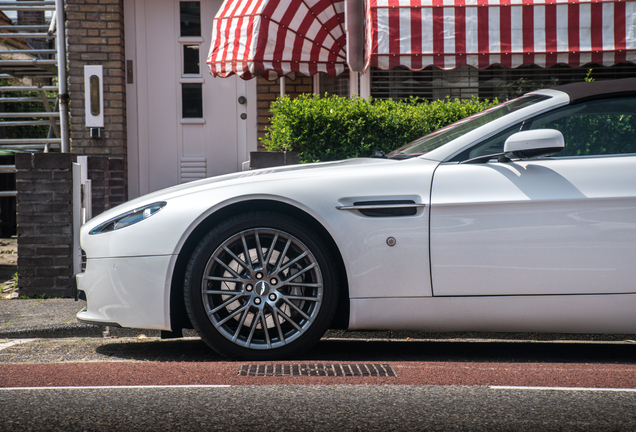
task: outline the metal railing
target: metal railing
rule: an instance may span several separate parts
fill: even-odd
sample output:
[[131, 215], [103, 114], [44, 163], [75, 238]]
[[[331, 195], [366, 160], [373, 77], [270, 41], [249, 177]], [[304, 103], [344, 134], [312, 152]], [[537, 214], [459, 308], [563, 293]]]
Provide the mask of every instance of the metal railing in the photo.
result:
[[[36, 78], [40, 80], [40, 85], [0, 86], [0, 104], [17, 104], [42, 102], [45, 109], [32, 112], [0, 112], [0, 128], [33, 127], [33, 137], [10, 138], [0, 138], [0, 149], [13, 150], [48, 151], [52, 146], [58, 147], [61, 152], [70, 151], [66, 62], [65, 19], [57, 19], [64, 16], [64, 0], [48, 0], [44, 1], [0, 1], [0, 11], [53, 11], [50, 25], [0, 25], [0, 35], [8, 46], [12, 44], [18, 48], [0, 52], [6, 58], [0, 59], [0, 78]], [[55, 39], [56, 49], [43, 49], [37, 46], [32, 49], [24, 49], [25, 46], [34, 46], [29, 40]], [[40, 98], [31, 95], [2, 97], [5, 92], [23, 93], [28, 92], [39, 92]], [[41, 79], [56, 77], [58, 85], [41, 85]], [[37, 126], [49, 125], [48, 137], [42, 138]], [[57, 93], [56, 97], [51, 97], [47, 92]], [[54, 108], [49, 104], [54, 101]]]
[[[0, 165], [0, 174], [7, 174], [7, 173], [11, 174], [11, 173], [15, 174], [16, 172], [16, 166], [14, 165]], [[14, 191], [0, 191], [0, 197], [13, 197], [17, 196], [17, 191], [13, 190]]]
[[52, 0], [47, 1], [31, 1], [33, 2], [22, 1], [18, 3], [10, 1], [0, 1], [0, 9], [4, 11], [8, 10], [15, 11], [22, 11], [26, 10], [33, 11], [55, 11], [56, 9], [57, 2]]

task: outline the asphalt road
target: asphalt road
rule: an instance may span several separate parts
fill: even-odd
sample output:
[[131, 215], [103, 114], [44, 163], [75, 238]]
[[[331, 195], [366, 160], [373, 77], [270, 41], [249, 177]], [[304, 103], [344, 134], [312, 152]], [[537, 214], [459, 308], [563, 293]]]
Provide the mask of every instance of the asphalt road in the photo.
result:
[[636, 429], [636, 395], [631, 392], [547, 390], [452, 386], [294, 386], [234, 386], [230, 387], [59, 389], [23, 390], [0, 390], [1, 415], [0, 429], [8, 431], [62, 431], [79, 430], [102, 431], [194, 430], [235, 431], [411, 431], [417, 430], [534, 431], [617, 430], [632, 431]]
[[299, 360], [271, 363], [275, 366], [381, 364], [390, 367], [395, 376], [242, 376], [240, 371], [260, 363], [226, 361], [209, 350], [200, 340], [112, 339], [88, 339], [32, 340], [0, 349], [0, 431], [139, 430], [307, 431], [498, 430], [596, 430], [636, 431], [636, 343], [579, 342], [391, 341], [325, 340]]

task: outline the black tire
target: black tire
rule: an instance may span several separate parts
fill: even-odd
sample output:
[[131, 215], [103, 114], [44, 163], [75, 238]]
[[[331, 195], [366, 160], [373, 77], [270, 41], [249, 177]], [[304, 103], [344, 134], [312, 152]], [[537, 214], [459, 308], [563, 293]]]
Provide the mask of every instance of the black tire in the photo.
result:
[[189, 317], [195, 329], [204, 341], [217, 352], [229, 358], [260, 361], [296, 357], [315, 345], [328, 328], [335, 314], [338, 298], [337, 270], [327, 248], [316, 234], [297, 220], [282, 214], [267, 212], [253, 212], [238, 215], [219, 224], [203, 238], [193, 252], [187, 267], [184, 284], [184, 300]]

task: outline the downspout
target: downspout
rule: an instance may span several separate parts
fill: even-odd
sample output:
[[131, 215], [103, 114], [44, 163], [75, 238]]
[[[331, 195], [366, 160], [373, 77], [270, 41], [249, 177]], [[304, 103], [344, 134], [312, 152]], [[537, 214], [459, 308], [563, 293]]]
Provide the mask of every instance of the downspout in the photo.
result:
[[69, 132], [69, 97], [68, 93], [66, 66], [67, 62], [66, 57], [66, 45], [65, 22], [64, 0], [55, 0], [56, 10], [56, 14], [57, 36], [56, 40], [57, 48], [58, 72], [59, 101], [60, 123], [61, 153], [67, 153], [70, 151]]

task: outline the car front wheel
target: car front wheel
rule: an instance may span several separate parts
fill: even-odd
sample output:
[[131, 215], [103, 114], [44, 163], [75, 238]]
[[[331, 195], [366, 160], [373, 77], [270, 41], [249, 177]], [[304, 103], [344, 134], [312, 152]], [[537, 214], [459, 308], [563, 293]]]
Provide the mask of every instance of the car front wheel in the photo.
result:
[[316, 234], [296, 220], [285, 215], [266, 212], [254, 212], [237, 216], [217, 226], [204, 237], [194, 251], [187, 268], [184, 286], [185, 303], [192, 324], [204, 341], [217, 352], [227, 357], [254, 360], [264, 360], [297, 356], [314, 345], [326, 331], [334, 316], [338, 299], [337, 276], [328, 250]]

